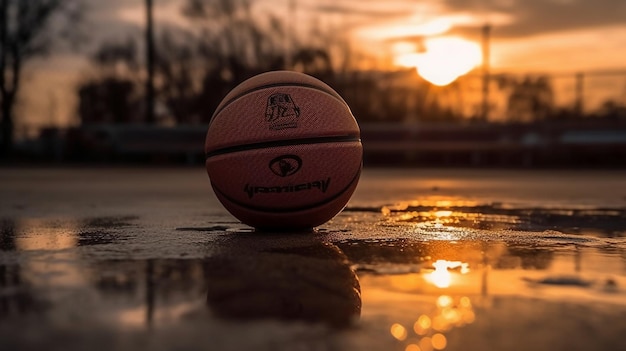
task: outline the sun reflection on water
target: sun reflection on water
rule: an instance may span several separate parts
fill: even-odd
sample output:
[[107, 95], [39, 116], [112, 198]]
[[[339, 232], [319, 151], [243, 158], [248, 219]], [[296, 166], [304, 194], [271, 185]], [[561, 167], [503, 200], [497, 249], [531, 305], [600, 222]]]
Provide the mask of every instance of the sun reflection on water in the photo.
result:
[[466, 274], [470, 271], [468, 263], [458, 261], [438, 260], [433, 263], [434, 271], [424, 276], [426, 280], [434, 285], [439, 288], [446, 288], [450, 287], [454, 277], [452, 272], [449, 270], [458, 270], [458, 274]]
[[31, 219], [18, 222], [16, 229], [15, 245], [16, 250], [38, 252], [42, 255], [47, 255], [50, 259], [46, 260], [40, 259], [32, 259], [24, 260], [21, 264], [23, 279], [36, 286], [43, 286], [48, 285], [57, 287], [68, 286], [79, 286], [85, 283], [87, 279], [82, 267], [75, 263], [79, 258], [76, 252], [71, 250], [78, 245], [78, 236], [79, 226], [72, 222], [59, 224], [40, 219]]
[[440, 288], [448, 288], [451, 284], [452, 278], [452, 274], [448, 270], [447, 261], [442, 260], [438, 260], [432, 265], [436, 268], [431, 274], [426, 275], [426, 279], [436, 286]]
[[475, 313], [470, 298], [466, 296], [454, 297], [447, 295], [440, 295], [436, 301], [436, 308], [433, 312], [425, 314], [421, 314], [414, 322], [412, 329], [406, 327], [399, 323], [392, 324], [390, 331], [392, 336], [399, 341], [406, 342], [405, 351], [408, 350], [422, 351], [443, 350], [447, 347], [448, 340], [445, 334], [454, 328], [458, 328], [475, 322]]
[[[400, 323], [393, 323], [390, 329], [391, 335], [397, 340], [403, 343], [404, 350], [426, 351], [443, 350], [448, 346], [448, 340], [445, 334], [453, 329], [465, 326], [475, 321], [475, 314], [471, 300], [468, 296], [455, 296], [447, 294], [442, 294], [437, 296], [434, 302], [434, 309], [429, 313], [421, 313], [412, 323], [406, 326]], [[450, 288], [461, 276], [470, 273], [469, 263], [458, 261], [439, 259], [432, 263], [434, 270], [421, 273], [424, 281], [440, 289]]]
[[482, 215], [478, 213], [468, 213], [460, 211], [455, 211], [449, 208], [457, 208], [460, 206], [473, 206], [476, 204], [465, 201], [443, 200], [440, 199], [435, 201], [408, 203], [403, 203], [392, 206], [383, 207], [381, 211], [384, 217], [391, 223], [403, 225], [411, 225], [415, 232], [426, 237], [439, 240], [458, 240], [464, 238], [470, 233], [467, 228], [472, 226], [482, 220]]
[[477, 230], [508, 230], [527, 226], [522, 217], [527, 214], [522, 210], [506, 209], [501, 204], [481, 203], [459, 199], [437, 197], [432, 199], [423, 199], [419, 201], [404, 202], [382, 207], [381, 212], [384, 221], [394, 226], [403, 227], [408, 231], [420, 235], [425, 239], [442, 240], [461, 240], [475, 235]]
[[391, 326], [390, 331], [391, 335], [398, 340], [402, 341], [406, 339], [408, 334], [407, 329], [402, 325], [398, 323], [395, 323]]

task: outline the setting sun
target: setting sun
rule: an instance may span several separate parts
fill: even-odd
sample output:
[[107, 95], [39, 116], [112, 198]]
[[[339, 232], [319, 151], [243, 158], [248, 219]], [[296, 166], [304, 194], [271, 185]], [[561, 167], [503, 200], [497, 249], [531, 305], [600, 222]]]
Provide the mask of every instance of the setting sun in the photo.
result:
[[407, 67], [416, 67], [417, 71], [422, 78], [436, 85], [441, 86], [449, 84], [461, 76], [467, 73], [480, 64], [482, 57], [481, 50], [479, 45], [470, 41], [461, 38], [453, 37], [439, 37], [426, 39], [424, 43], [424, 52], [405, 53], [396, 57], [395, 64]]

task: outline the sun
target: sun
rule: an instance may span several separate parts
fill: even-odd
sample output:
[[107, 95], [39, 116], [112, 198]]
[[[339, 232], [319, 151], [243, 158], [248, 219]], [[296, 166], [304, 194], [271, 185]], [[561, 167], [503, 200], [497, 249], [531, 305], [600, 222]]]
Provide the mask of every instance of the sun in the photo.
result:
[[468, 40], [456, 37], [435, 37], [424, 40], [424, 52], [415, 52], [399, 54], [394, 61], [398, 65], [406, 67], [416, 67], [418, 73], [421, 77], [435, 85], [442, 86], [448, 85], [459, 77], [467, 73], [480, 64], [482, 60], [482, 53], [479, 45]]

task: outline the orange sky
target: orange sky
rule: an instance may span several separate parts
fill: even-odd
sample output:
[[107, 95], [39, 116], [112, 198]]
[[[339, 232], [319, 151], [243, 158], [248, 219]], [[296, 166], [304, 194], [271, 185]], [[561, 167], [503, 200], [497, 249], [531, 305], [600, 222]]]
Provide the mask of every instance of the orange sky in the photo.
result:
[[[422, 46], [422, 53], [434, 52], [438, 41], [470, 44], [480, 49], [480, 28], [486, 23], [492, 24], [491, 55], [492, 69], [497, 72], [572, 73], [580, 71], [587, 72], [606, 69], [626, 71], [626, 1], [621, 0], [399, 0], [255, 0], [253, 5], [259, 16], [268, 11], [279, 14], [292, 21], [295, 32], [301, 35], [314, 25], [349, 36], [355, 48], [360, 48], [376, 59], [370, 61], [378, 68], [393, 68], [393, 64], [403, 63], [398, 57]], [[74, 82], [89, 70], [83, 54], [58, 54], [28, 65], [19, 113], [22, 126], [63, 125], [77, 123], [74, 112], [76, 100], [73, 88]], [[143, 24], [143, 0], [84, 0], [87, 6], [85, 30], [94, 46], [101, 41], [132, 36], [140, 38]], [[155, 0], [157, 25], [184, 25], [179, 9], [183, 0]], [[448, 64], [453, 65], [459, 62], [473, 66], [479, 63], [469, 57], [476, 53], [469, 49]], [[446, 56], [444, 51], [434, 61], [439, 62]], [[622, 84], [626, 93], [626, 76], [622, 76]]]

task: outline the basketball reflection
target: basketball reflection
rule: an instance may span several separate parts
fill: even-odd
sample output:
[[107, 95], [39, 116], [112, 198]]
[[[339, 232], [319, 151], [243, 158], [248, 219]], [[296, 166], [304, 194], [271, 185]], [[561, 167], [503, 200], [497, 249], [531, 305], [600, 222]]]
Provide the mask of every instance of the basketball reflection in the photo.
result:
[[336, 246], [316, 240], [309, 235], [293, 237], [293, 234], [281, 236], [246, 234], [240, 233], [229, 237], [221, 247], [225, 248], [218, 255], [208, 258], [205, 264], [208, 285], [207, 304], [217, 316], [229, 319], [265, 319], [298, 320], [308, 322], [319, 322], [336, 327], [345, 327], [360, 316], [361, 304], [359, 281], [349, 265], [346, 257]]

